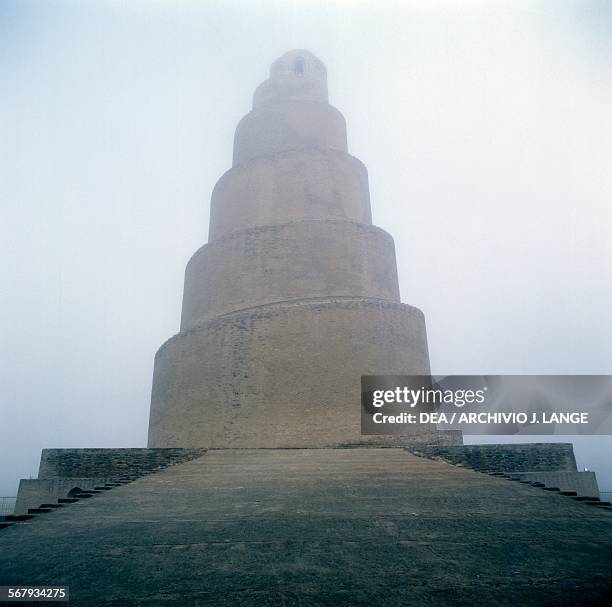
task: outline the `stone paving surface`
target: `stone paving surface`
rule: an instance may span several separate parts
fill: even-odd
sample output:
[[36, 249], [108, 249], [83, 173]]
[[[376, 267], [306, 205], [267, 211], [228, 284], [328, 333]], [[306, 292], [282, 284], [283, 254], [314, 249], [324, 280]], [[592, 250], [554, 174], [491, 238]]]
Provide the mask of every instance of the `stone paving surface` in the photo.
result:
[[267, 450], [218, 450], [28, 521], [0, 531], [0, 585], [69, 585], [72, 607], [187, 606], [415, 606], [462, 605], [605, 605], [612, 594], [612, 513], [533, 487], [412, 455], [402, 449], [365, 449]]

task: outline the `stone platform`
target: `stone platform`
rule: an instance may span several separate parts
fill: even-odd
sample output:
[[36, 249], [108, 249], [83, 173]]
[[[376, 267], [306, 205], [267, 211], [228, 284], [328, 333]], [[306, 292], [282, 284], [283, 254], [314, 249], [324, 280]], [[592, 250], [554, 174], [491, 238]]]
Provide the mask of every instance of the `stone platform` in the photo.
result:
[[169, 606], [272, 606], [541, 605], [604, 605], [612, 588], [612, 511], [578, 502], [567, 496], [411, 454], [402, 449], [212, 450], [197, 458], [145, 476], [0, 531], [0, 584], [69, 584], [72, 606]]

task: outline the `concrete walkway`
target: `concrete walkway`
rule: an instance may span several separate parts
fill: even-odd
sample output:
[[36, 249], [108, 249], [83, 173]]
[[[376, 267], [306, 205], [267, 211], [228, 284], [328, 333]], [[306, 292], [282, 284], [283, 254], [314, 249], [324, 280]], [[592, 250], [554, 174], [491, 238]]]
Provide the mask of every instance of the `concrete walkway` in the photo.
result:
[[400, 449], [324, 449], [316, 450], [214, 450], [201, 457], [0, 531], [0, 584], [70, 585], [72, 607], [187, 606], [326, 606], [551, 605], [603, 605], [612, 595], [612, 513], [533, 487], [411, 455]]

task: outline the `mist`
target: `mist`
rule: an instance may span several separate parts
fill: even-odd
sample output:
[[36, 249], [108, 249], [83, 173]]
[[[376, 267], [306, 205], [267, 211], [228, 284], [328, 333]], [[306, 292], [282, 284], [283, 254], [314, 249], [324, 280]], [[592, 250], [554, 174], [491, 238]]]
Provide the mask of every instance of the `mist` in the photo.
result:
[[[440, 374], [612, 374], [612, 5], [606, 1], [524, 2], [144, 2], [79, 1], [35, 2], [5, 0], [0, 6], [0, 208], [3, 214], [0, 226], [0, 495], [15, 495], [19, 478], [35, 477], [42, 447], [145, 447], [154, 353], [179, 327], [184, 267], [191, 254], [206, 241], [210, 194], [218, 178], [231, 166], [234, 126], [249, 109], [254, 88], [267, 77], [271, 62], [290, 48], [307, 48], [327, 65], [330, 100], [346, 117], [350, 152], [368, 166], [374, 222], [395, 238], [402, 300], [425, 311], [433, 373]], [[612, 490], [612, 437], [553, 437], [574, 443], [579, 467], [596, 470], [601, 490]], [[471, 442], [501, 442], [500, 437], [469, 437]]]

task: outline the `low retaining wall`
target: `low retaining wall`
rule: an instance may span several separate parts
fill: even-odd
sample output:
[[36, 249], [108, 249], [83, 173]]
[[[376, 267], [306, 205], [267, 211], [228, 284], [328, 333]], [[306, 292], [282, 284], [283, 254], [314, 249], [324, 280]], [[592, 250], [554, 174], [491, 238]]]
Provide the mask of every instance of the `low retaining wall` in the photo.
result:
[[143, 448], [85, 449], [46, 449], [42, 450], [38, 479], [21, 479], [14, 514], [26, 514], [29, 508], [37, 508], [44, 503], [55, 503], [59, 498], [67, 497], [70, 491], [76, 487], [83, 489], [91, 489], [121, 478], [136, 478], [145, 474], [200, 457], [206, 453], [205, 449], [158, 448], [154, 449]]
[[184, 462], [201, 456], [207, 451], [203, 449], [159, 448], [152, 449], [143, 448], [119, 448], [115, 449], [46, 449], [42, 450], [38, 479], [61, 478], [118, 478], [125, 475], [136, 476], [166, 466]]
[[581, 472], [577, 471], [553, 471], [549, 472], [520, 472], [513, 476], [526, 481], [542, 483], [548, 487], [557, 487], [562, 491], [575, 491], [579, 496], [592, 497], [600, 497], [598, 486], [595, 473], [591, 471], [585, 471]]
[[77, 487], [83, 490], [90, 490], [97, 486], [102, 485], [113, 480], [110, 478], [56, 478], [54, 479], [21, 479], [20, 481], [17, 499], [15, 507], [15, 514], [26, 514], [29, 508], [38, 508], [45, 503], [56, 503], [59, 498], [68, 497], [69, 492]]
[[554, 471], [577, 471], [572, 443], [533, 443], [531, 444], [496, 444], [452, 446], [432, 445], [420, 446], [408, 449], [415, 454], [434, 459], [442, 459], [456, 465], [461, 465], [479, 470], [484, 470], [498, 472], [531, 472]]

